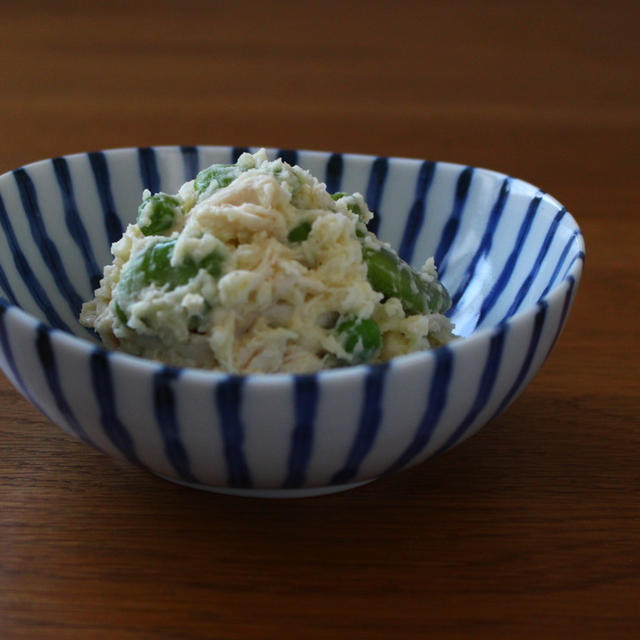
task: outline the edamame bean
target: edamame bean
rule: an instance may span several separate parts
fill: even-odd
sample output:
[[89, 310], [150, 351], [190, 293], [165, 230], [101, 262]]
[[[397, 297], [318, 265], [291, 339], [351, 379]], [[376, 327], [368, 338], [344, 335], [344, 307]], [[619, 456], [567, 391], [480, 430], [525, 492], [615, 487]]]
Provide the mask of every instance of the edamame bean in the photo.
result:
[[364, 260], [367, 265], [367, 278], [373, 289], [383, 294], [386, 298], [395, 297], [399, 299], [402, 304], [404, 310], [408, 315], [429, 313], [442, 313], [450, 307], [451, 301], [449, 294], [446, 289], [439, 281], [427, 282], [422, 277], [397, 255], [383, 246], [375, 249], [368, 246], [363, 246], [362, 251]]
[[309, 221], [303, 221], [295, 227], [289, 232], [288, 237], [289, 242], [296, 243], [302, 242], [308, 238], [310, 232], [313, 224]]
[[346, 205], [348, 210], [357, 215], [360, 216], [362, 215], [362, 210], [358, 202], [358, 197], [354, 194], [347, 194], [343, 192], [338, 192], [330, 195], [335, 202], [343, 198], [347, 198], [347, 202]]
[[119, 319], [126, 319], [125, 310], [128, 302], [144, 288], [153, 284], [160, 286], [166, 286], [169, 290], [187, 284], [202, 268], [215, 278], [219, 277], [222, 272], [224, 258], [219, 252], [214, 251], [201, 260], [196, 261], [188, 257], [180, 264], [172, 265], [171, 260], [176, 240], [156, 242], [134, 257], [124, 268], [116, 290], [115, 312]]
[[195, 191], [201, 196], [204, 194], [210, 195], [216, 191], [229, 185], [243, 172], [243, 169], [236, 164], [215, 164], [205, 169], [198, 173], [195, 179], [194, 186]]
[[[223, 255], [217, 251], [213, 251], [204, 258], [195, 264], [197, 268], [196, 272], [201, 269], [203, 269], [209, 273], [212, 277], [217, 278], [221, 275], [224, 261]], [[190, 258], [187, 261], [193, 262]]]
[[173, 225], [177, 216], [181, 210], [180, 202], [176, 197], [163, 193], [157, 193], [143, 200], [138, 209], [137, 223], [141, 231], [144, 235], [157, 235], [171, 228]]
[[197, 272], [197, 267], [193, 261], [185, 261], [179, 265], [171, 266], [171, 259], [175, 245], [175, 239], [165, 242], [160, 242], [152, 246], [141, 254], [131, 263], [130, 270], [131, 276], [137, 280], [144, 286], [151, 284], [155, 284], [159, 286], [168, 285], [170, 289], [187, 283]]
[[371, 361], [377, 356], [380, 351], [382, 344], [382, 340], [380, 330], [376, 322], [371, 318], [367, 318], [351, 317], [339, 322], [336, 329], [341, 340], [342, 345], [345, 350], [351, 357], [351, 364], [358, 364]]

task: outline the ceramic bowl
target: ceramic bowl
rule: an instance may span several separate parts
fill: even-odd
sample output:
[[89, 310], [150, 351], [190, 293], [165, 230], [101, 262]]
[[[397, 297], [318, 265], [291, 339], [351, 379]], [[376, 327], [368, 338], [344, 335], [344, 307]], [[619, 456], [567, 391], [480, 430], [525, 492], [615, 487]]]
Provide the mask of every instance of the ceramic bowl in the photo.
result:
[[531, 380], [551, 350], [567, 318], [582, 270], [585, 248], [578, 224], [561, 204], [529, 183], [488, 170], [441, 162], [309, 151], [269, 150], [270, 155], [307, 168], [332, 191], [361, 191], [377, 215], [372, 229], [416, 267], [432, 255], [453, 298], [450, 315], [461, 338], [442, 348], [400, 357], [382, 365], [349, 367], [310, 375], [279, 374], [236, 376], [202, 370], [171, 368], [156, 362], [102, 349], [97, 338], [77, 321], [81, 303], [91, 298], [105, 264], [111, 261], [110, 246], [135, 217], [142, 190], [173, 192], [200, 169], [216, 162], [234, 162], [244, 148], [202, 146], [116, 149], [39, 161], [0, 176], [0, 364], [13, 385], [53, 423], [107, 454], [123, 458], [169, 480], [209, 490], [253, 496], [304, 496], [343, 490], [421, 462], [460, 443], [505, 409]]

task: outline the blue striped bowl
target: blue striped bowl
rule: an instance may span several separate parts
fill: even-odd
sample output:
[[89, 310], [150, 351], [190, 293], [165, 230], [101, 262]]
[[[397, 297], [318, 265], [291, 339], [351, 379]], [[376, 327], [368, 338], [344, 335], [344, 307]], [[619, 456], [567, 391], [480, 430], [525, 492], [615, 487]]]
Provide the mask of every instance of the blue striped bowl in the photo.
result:
[[105, 264], [111, 262], [110, 245], [135, 216], [143, 188], [173, 192], [201, 168], [217, 162], [233, 162], [244, 149], [227, 147], [161, 147], [104, 151], [45, 160], [0, 176], [0, 365], [15, 387], [54, 423], [103, 452], [127, 460], [168, 479], [196, 487], [237, 494], [274, 497], [312, 495], [342, 490], [418, 463], [461, 442], [507, 407], [535, 374], [551, 350], [565, 322], [577, 288], [584, 257], [584, 242], [574, 218], [554, 199], [528, 183], [488, 170], [430, 161], [302, 151], [269, 151], [304, 167], [326, 183], [329, 191], [361, 191], [377, 215], [374, 231], [416, 266], [432, 254], [454, 301], [450, 315], [463, 339], [436, 350], [400, 357], [384, 365], [352, 367], [309, 375], [270, 374], [241, 377], [199, 370], [169, 368], [158, 363], [105, 350], [77, 320], [82, 301], [91, 298]]

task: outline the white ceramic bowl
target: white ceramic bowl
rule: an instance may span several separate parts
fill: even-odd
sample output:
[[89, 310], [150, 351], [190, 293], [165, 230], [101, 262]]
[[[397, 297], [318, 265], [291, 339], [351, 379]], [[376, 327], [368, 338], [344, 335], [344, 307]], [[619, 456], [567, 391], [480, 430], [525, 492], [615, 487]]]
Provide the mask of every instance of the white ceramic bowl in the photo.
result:
[[244, 149], [225, 147], [161, 147], [103, 151], [41, 161], [0, 176], [0, 364], [13, 385], [55, 424], [108, 454], [124, 458], [168, 479], [196, 487], [244, 495], [271, 496], [311, 495], [342, 490], [418, 463], [461, 442], [505, 409], [531, 380], [551, 350], [565, 322], [576, 291], [584, 259], [584, 242], [574, 218], [554, 199], [528, 183], [489, 170], [419, 160], [301, 151], [269, 151], [310, 170], [332, 191], [361, 191], [378, 217], [373, 230], [415, 266], [433, 255], [454, 302], [450, 315], [463, 339], [436, 350], [400, 357], [384, 365], [351, 367], [308, 375], [268, 374], [241, 377], [199, 370], [169, 368], [158, 363], [102, 349], [94, 336], [76, 321], [82, 301], [91, 298], [105, 264], [111, 262], [110, 244], [119, 237], [127, 222], [134, 220], [143, 188], [173, 192], [200, 169], [216, 162], [233, 162]]

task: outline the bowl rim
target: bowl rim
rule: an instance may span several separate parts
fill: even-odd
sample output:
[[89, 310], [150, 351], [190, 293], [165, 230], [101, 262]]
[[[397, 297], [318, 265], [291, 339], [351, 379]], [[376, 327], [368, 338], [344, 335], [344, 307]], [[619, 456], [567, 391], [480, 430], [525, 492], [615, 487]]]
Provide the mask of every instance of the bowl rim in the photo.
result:
[[[289, 383], [293, 380], [313, 376], [323, 380], [327, 378], [339, 380], [346, 377], [361, 377], [374, 370], [390, 367], [395, 369], [428, 362], [440, 349], [450, 349], [457, 352], [489, 339], [494, 335], [530, 320], [541, 308], [559, 304], [562, 299], [574, 297], [583, 272], [585, 257], [585, 242], [581, 229], [573, 215], [566, 210], [567, 221], [575, 226], [575, 247], [572, 253], [572, 261], [545, 294], [534, 304], [524, 308], [497, 323], [476, 330], [467, 336], [458, 337], [446, 345], [395, 357], [383, 363], [354, 365], [305, 373], [252, 373], [240, 374], [187, 366], [176, 366], [120, 351], [107, 349], [101, 344], [51, 326], [0, 295], [0, 309], [9, 314], [24, 327], [33, 331], [44, 330], [57, 345], [71, 349], [77, 353], [86, 356], [97, 354], [149, 374], [163, 370], [172, 372], [176, 377], [186, 377], [195, 382], [211, 384], [238, 378], [254, 384], [258, 383], [263, 385]], [[117, 147], [94, 151], [78, 152], [36, 160], [0, 174], [0, 182], [21, 169], [29, 169], [50, 163], [52, 160], [80, 158], [93, 153], [116, 155], [120, 153], [135, 153], [141, 150], [166, 151], [179, 151], [186, 147], [200, 150], [227, 151], [238, 147], [231, 145], [160, 145]], [[501, 179], [509, 178], [536, 190], [548, 201], [558, 208], [565, 208], [559, 201], [533, 184], [522, 179], [488, 168], [447, 161], [433, 161], [440, 165], [457, 171], [469, 167]], [[389, 160], [416, 162], [425, 162], [424, 158], [397, 156], [378, 156], [371, 154], [302, 149], [294, 149], [300, 153], [321, 157], [336, 153], [353, 160], [369, 160], [382, 157]], [[550, 352], [566, 321], [568, 314], [568, 308], [560, 319], [557, 333], [551, 345]], [[268, 153], [279, 152], [276, 147], [248, 146], [241, 149], [257, 150], [264, 147]]]

